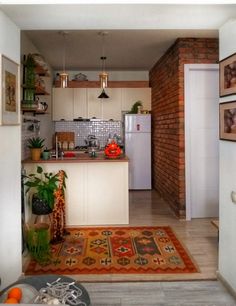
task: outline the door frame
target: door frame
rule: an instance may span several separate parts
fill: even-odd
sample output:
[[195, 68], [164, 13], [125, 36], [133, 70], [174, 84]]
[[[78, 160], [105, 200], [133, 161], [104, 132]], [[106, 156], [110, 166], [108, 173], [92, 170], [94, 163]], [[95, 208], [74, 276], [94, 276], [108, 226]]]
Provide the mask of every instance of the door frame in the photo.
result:
[[185, 64], [184, 67], [184, 101], [185, 133], [185, 198], [186, 216], [186, 220], [191, 220], [192, 215], [191, 212], [191, 163], [190, 165], [191, 160], [190, 139], [190, 130], [191, 126], [190, 113], [190, 103], [189, 105], [190, 97], [190, 86], [189, 88], [190, 82], [190, 73], [194, 70], [203, 70], [207, 71], [208, 70], [219, 71], [219, 64]]

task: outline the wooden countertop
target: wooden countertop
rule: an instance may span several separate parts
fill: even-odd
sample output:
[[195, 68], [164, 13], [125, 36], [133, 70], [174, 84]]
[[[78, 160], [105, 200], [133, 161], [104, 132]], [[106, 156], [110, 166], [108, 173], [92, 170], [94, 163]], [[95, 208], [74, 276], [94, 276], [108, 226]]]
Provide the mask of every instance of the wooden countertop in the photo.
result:
[[89, 154], [83, 153], [79, 153], [81, 154], [77, 154], [76, 157], [65, 157], [56, 159], [54, 158], [47, 160], [40, 159], [39, 161], [34, 161], [29, 158], [22, 161], [22, 163], [84, 163], [103, 162], [128, 162], [129, 160], [127, 156], [123, 155], [118, 158], [113, 159], [105, 157], [103, 153], [98, 153], [96, 157], [90, 157]]

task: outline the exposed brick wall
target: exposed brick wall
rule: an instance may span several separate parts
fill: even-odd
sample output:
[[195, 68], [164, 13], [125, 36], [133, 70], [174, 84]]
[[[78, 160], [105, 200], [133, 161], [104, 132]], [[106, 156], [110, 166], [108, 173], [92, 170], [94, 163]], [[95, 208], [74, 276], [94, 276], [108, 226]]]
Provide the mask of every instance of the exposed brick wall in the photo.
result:
[[208, 38], [178, 38], [175, 42], [155, 65], [150, 72], [150, 85], [152, 88], [152, 113], [153, 127], [152, 140], [153, 146], [152, 159], [153, 186], [169, 204], [177, 216], [181, 218], [185, 218], [185, 155], [184, 132], [184, 64], [201, 63], [217, 63], [219, 58], [218, 53], [218, 39]]

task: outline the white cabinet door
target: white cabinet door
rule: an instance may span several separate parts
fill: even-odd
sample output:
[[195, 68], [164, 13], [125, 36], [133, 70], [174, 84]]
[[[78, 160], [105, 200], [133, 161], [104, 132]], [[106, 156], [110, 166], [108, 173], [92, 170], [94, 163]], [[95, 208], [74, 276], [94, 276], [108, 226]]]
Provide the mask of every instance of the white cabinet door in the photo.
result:
[[84, 117], [82, 118], [87, 118], [87, 89], [85, 88], [75, 88], [73, 89], [74, 93], [74, 113], [73, 118]]
[[66, 120], [73, 120], [73, 104], [74, 98], [73, 89], [69, 88], [53, 88], [53, 120], [56, 121], [63, 119]]
[[87, 180], [88, 184], [87, 189], [87, 203], [86, 207], [87, 223], [88, 225], [125, 224], [129, 224], [129, 215], [128, 192], [128, 162], [100, 162], [96, 163], [87, 163]]
[[147, 110], [151, 110], [151, 88], [123, 88], [122, 91], [122, 111], [130, 111], [134, 103], [138, 101], [141, 101], [143, 105], [143, 109]]
[[108, 99], [102, 99], [102, 113], [103, 117], [102, 118], [106, 120], [107, 119], [121, 120], [121, 97], [122, 89], [120, 88], [107, 88], [106, 91], [109, 97]]
[[87, 100], [88, 114], [88, 118], [96, 117], [97, 118], [102, 118], [102, 99], [98, 98], [98, 97], [101, 93], [101, 88], [88, 88], [87, 91]]

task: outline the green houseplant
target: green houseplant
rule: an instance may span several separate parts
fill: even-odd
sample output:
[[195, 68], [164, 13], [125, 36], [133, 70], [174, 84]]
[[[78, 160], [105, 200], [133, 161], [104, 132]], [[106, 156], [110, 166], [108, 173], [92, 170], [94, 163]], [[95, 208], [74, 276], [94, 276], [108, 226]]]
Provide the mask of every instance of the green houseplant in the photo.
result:
[[30, 148], [31, 154], [31, 159], [35, 161], [36, 161], [40, 160], [41, 152], [44, 145], [43, 142], [44, 144], [45, 139], [43, 139], [39, 137], [31, 137], [33, 138], [29, 138], [27, 142], [28, 142], [28, 148]]
[[142, 107], [142, 102], [140, 101], [136, 101], [132, 106], [130, 111], [129, 114], [137, 114], [138, 112], [138, 108], [141, 107]]
[[[37, 166], [36, 173], [32, 173], [24, 176], [24, 185], [27, 187], [25, 192], [27, 193], [31, 190], [33, 194], [32, 199], [32, 212], [36, 217], [34, 224], [29, 224], [25, 227], [26, 233], [26, 239], [27, 247], [29, 251], [33, 258], [41, 264], [47, 264], [50, 260], [50, 251], [51, 229], [51, 224], [50, 217], [45, 219], [40, 217], [48, 217], [51, 212], [52, 212], [56, 195], [58, 188], [62, 189], [64, 194], [64, 189], [66, 188], [65, 179], [68, 177], [64, 171], [63, 180], [60, 176], [60, 171], [56, 174], [44, 172], [42, 166]], [[35, 222], [39, 219], [44, 221]], [[50, 222], [45, 222], [46, 219]]]
[[[33, 214], [40, 215], [51, 213], [54, 206], [54, 192], [58, 189], [59, 180], [58, 173], [56, 174], [44, 172], [41, 166], [37, 166], [36, 172], [25, 176], [27, 180], [23, 183], [27, 187], [26, 192], [27, 194], [32, 188], [35, 192], [32, 197], [32, 210]], [[63, 184], [63, 188], [67, 188], [66, 187], [64, 178]], [[65, 173], [65, 178], [67, 177]]]

